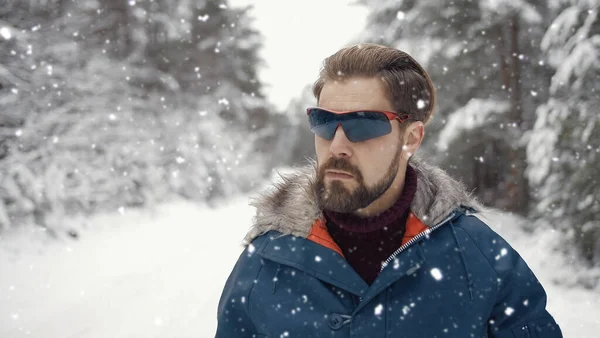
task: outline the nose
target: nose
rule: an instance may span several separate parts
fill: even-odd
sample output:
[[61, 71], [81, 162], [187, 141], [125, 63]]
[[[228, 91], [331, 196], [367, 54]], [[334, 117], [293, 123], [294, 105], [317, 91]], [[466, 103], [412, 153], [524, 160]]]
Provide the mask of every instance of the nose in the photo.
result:
[[348, 140], [343, 129], [341, 125], [338, 125], [335, 133], [330, 145], [330, 151], [333, 156], [338, 157], [352, 157], [352, 148], [351, 146], [352, 142]]

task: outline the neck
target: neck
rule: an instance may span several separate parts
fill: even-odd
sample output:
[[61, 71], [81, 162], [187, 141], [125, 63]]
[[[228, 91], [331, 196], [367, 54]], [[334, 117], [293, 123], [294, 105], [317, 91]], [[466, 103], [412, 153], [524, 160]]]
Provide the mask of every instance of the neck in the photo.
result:
[[391, 185], [386, 191], [385, 193], [366, 207], [357, 210], [351, 213], [354, 215], [361, 218], [368, 218], [376, 216], [387, 210], [393, 205], [395, 204], [402, 194], [404, 188], [406, 175], [407, 165], [402, 166]]

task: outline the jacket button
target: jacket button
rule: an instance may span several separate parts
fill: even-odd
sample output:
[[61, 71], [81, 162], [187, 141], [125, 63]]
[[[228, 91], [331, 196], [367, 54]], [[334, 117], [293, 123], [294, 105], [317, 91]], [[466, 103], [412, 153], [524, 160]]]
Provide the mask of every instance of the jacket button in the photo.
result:
[[339, 330], [344, 324], [344, 320], [340, 314], [334, 313], [330, 315], [329, 325], [331, 329], [335, 330]]

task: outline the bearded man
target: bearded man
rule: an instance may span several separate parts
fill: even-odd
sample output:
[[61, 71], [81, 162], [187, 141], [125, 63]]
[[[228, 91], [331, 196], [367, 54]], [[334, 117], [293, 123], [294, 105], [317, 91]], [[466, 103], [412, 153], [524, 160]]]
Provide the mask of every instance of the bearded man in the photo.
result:
[[546, 309], [546, 293], [533, 273], [516, 251], [476, 215], [483, 208], [458, 182], [439, 169], [413, 157], [421, 144], [427, 122], [432, 118], [435, 99], [434, 87], [426, 71], [408, 54], [397, 49], [370, 44], [346, 47], [327, 58], [313, 89], [319, 105], [307, 109], [307, 119], [315, 138], [316, 163], [287, 177], [255, 201], [257, 212], [254, 223], [246, 238], [246, 246], [227, 281], [219, 303], [217, 337], [402, 337], [406, 338], [461, 337], [562, 337], [560, 328]]

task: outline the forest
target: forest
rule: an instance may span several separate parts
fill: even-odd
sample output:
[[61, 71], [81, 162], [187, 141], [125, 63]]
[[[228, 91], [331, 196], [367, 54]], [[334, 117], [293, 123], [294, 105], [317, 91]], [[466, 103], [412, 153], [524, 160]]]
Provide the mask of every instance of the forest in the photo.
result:
[[[233, 8], [225, 1], [199, 0], [81, 0], [0, 0], [0, 233], [22, 226], [39, 226], [55, 237], [63, 217], [136, 207], [148, 207], [175, 198], [207, 202], [253, 190], [276, 168], [304, 164], [314, 151], [312, 137], [305, 122], [304, 108], [311, 103], [310, 84], [281, 113], [265, 97], [259, 75], [262, 38], [246, 8]], [[599, 0], [358, 0], [370, 10], [365, 31], [349, 43], [373, 42], [406, 50], [424, 65], [435, 83], [438, 96], [435, 118], [429, 126], [420, 156], [440, 166], [459, 178], [487, 205], [528, 218], [530, 230], [543, 226], [564, 233], [565, 245], [560, 248], [584, 266], [600, 266], [600, 114], [600, 43]]]

